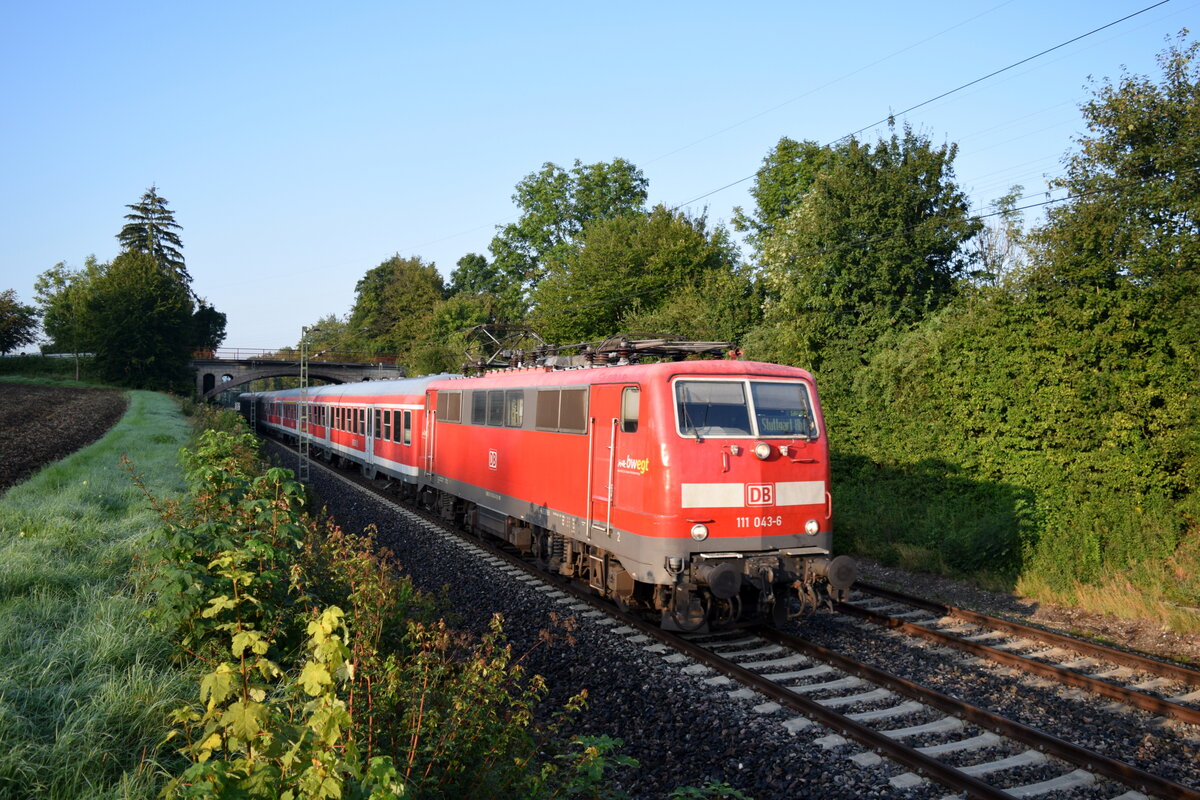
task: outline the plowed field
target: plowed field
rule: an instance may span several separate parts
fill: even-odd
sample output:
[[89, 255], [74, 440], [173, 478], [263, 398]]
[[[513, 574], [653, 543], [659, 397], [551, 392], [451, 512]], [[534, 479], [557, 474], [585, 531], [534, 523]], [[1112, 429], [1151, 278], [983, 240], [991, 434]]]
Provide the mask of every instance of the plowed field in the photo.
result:
[[0, 382], [0, 493], [24, 480], [41, 467], [58, 460], [101, 437], [121, 418], [128, 406], [125, 393], [114, 390], [58, 387], [6, 382]]

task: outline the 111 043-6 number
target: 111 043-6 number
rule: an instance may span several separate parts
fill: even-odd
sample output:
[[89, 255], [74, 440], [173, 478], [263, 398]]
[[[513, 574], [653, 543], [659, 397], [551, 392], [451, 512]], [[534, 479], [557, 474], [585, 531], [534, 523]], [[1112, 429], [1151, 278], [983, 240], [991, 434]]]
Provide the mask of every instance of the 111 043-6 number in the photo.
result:
[[736, 518], [736, 527], [741, 528], [769, 528], [783, 526], [783, 518], [780, 514], [773, 516], [742, 516]]

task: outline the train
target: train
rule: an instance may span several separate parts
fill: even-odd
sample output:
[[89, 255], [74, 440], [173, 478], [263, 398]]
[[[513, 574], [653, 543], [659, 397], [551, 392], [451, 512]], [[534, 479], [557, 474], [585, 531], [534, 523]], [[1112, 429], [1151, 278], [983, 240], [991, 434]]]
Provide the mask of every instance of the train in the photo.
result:
[[241, 394], [237, 405], [257, 430], [305, 444], [313, 457], [355, 466], [369, 479], [385, 480], [406, 499], [475, 534], [503, 540], [544, 569], [583, 582], [622, 608], [657, 615], [665, 629], [694, 632], [754, 621], [776, 624], [845, 598], [858, 570], [852, 558], [834, 555], [828, 441], [813, 375], [801, 368], [730, 358], [637, 363], [625, 357], [604, 362], [555, 359], [472, 375], [446, 374]]

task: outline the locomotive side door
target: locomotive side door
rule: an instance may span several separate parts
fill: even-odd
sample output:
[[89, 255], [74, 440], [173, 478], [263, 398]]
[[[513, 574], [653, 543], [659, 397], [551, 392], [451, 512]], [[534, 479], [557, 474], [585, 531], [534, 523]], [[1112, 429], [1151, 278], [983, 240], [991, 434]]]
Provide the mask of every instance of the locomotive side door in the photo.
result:
[[623, 402], [628, 405], [630, 392], [636, 393], [638, 387], [628, 384], [593, 385], [589, 405], [589, 459], [588, 536], [611, 535], [613, 506], [616, 502], [616, 473], [623, 427]]

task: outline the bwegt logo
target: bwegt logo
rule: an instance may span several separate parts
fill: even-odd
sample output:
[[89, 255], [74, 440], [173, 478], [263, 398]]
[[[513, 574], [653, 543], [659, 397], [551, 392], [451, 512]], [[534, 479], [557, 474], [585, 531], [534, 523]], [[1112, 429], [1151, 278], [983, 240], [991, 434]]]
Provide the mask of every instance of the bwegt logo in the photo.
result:
[[634, 471], [640, 474], [644, 474], [648, 471], [649, 459], [636, 459], [631, 456], [627, 456], [617, 463], [618, 468], [628, 471]]

